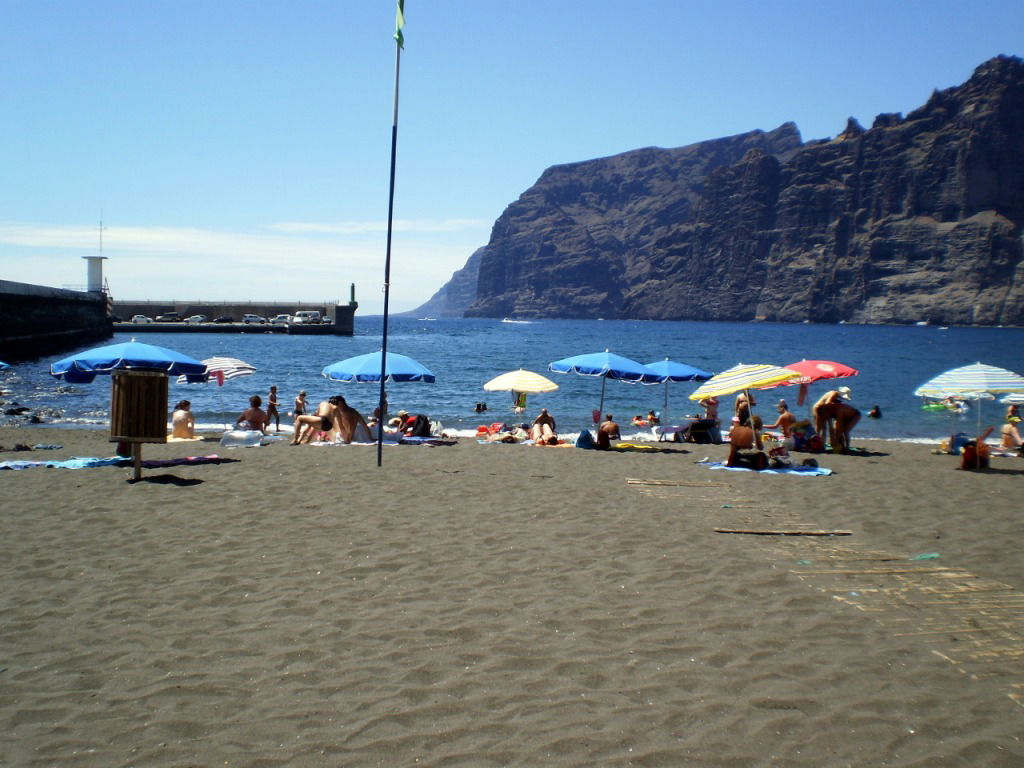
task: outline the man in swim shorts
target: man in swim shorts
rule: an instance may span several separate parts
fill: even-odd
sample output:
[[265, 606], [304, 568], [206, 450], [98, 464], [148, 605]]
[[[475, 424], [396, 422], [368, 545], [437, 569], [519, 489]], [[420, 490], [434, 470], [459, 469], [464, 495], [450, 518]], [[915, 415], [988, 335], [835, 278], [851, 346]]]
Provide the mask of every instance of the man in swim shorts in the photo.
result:
[[317, 433], [326, 433], [326, 439], [332, 439], [336, 431], [336, 419], [337, 405], [333, 402], [335, 397], [320, 403], [315, 414], [298, 415], [295, 420], [292, 445], [309, 444]]
[[615, 422], [612, 414], [606, 414], [605, 419], [598, 428], [596, 441], [598, 449], [607, 450], [610, 448], [611, 440], [617, 440], [621, 438], [619, 425]]

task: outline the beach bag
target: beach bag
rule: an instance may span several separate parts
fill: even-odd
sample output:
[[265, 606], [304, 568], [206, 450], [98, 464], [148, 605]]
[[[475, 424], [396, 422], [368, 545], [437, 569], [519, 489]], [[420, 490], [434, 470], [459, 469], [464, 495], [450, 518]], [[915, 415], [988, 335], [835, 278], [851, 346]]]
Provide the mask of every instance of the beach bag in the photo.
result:
[[987, 445], [973, 440], [970, 440], [962, 449], [961, 469], [967, 470], [980, 469], [984, 469], [989, 467], [989, 456], [990, 452]]
[[596, 444], [592, 435], [589, 430], [582, 430], [579, 435], [575, 443], [576, 448], [592, 449], [596, 449]]
[[422, 414], [418, 414], [414, 419], [412, 427], [407, 434], [408, 436], [415, 437], [430, 437], [430, 423], [428, 418]]

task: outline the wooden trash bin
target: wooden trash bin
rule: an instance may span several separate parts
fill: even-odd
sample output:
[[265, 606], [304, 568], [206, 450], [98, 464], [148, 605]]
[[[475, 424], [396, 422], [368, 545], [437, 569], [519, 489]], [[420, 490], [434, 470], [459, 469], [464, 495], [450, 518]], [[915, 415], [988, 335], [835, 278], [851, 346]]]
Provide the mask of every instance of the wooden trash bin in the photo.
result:
[[131, 443], [134, 466], [134, 479], [138, 480], [141, 476], [141, 443], [167, 443], [167, 431], [168, 379], [166, 373], [159, 371], [129, 370], [115, 370], [112, 374], [112, 386], [110, 442]]

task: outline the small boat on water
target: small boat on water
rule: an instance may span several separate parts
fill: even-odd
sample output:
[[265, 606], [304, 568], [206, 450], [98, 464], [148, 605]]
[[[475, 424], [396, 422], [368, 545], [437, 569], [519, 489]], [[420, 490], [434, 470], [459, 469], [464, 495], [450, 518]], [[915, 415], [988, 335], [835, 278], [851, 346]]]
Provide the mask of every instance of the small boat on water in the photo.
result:
[[521, 320], [512, 318], [504, 317], [501, 322], [508, 324], [532, 324], [532, 321], [526, 320]]

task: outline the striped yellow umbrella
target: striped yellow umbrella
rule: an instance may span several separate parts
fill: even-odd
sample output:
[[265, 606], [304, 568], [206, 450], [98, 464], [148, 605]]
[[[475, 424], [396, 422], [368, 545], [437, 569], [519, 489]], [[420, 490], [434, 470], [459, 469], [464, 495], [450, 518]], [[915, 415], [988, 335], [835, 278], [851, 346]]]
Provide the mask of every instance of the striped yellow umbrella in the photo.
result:
[[740, 364], [714, 376], [703, 384], [688, 397], [695, 401], [710, 397], [717, 397], [731, 394], [744, 390], [766, 388], [801, 377], [799, 372], [769, 364]]

